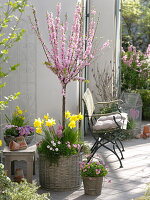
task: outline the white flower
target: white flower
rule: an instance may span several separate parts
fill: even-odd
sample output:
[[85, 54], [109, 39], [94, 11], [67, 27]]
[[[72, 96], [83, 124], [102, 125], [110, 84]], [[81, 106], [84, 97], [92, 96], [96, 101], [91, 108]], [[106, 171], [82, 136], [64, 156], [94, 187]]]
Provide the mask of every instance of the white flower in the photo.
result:
[[0, 163], [0, 168], [3, 169], [4, 169], [4, 165]]
[[60, 149], [56, 148], [55, 151], [58, 151]]
[[51, 141], [52, 145], [54, 142], [55, 141]]
[[60, 140], [59, 142], [58, 140], [58, 144], [61, 144]]
[[50, 146], [50, 150], [53, 150], [52, 146], [51, 148]]
[[6, 180], [10, 181], [11, 179], [8, 177], [6, 177]]
[[47, 144], [47, 148], [50, 148], [49, 144], [48, 146]]
[[53, 146], [56, 146], [56, 143], [54, 141]]

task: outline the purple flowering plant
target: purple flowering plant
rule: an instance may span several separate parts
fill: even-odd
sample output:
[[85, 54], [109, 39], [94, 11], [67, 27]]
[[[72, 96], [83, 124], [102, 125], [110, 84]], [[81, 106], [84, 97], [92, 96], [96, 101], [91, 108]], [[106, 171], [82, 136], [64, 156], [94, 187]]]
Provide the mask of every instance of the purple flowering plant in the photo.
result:
[[122, 49], [121, 68], [122, 66], [121, 70], [122, 90], [129, 90], [144, 89], [148, 89], [150, 85], [150, 78], [149, 80], [150, 74], [150, 44], [148, 47], [146, 53], [142, 53], [142, 52], [137, 50], [133, 45], [129, 45], [127, 51], [124, 51], [124, 49]]
[[88, 162], [86, 161], [80, 162], [80, 172], [82, 177], [100, 177], [105, 176], [109, 173], [108, 172], [107, 168], [103, 162], [104, 161], [98, 161], [100, 160], [96, 161], [93, 160]]
[[14, 137], [20, 136], [24, 136], [33, 135], [35, 131], [34, 127], [28, 125], [28, 121], [25, 121], [25, 112], [26, 112], [25, 110], [21, 110], [19, 106], [16, 106], [15, 110], [12, 115], [12, 116], [11, 120], [6, 114], [5, 117], [6, 115], [6, 120], [8, 124], [6, 126], [5, 124], [4, 131], [5, 129], [4, 135], [7, 136], [16, 136]]

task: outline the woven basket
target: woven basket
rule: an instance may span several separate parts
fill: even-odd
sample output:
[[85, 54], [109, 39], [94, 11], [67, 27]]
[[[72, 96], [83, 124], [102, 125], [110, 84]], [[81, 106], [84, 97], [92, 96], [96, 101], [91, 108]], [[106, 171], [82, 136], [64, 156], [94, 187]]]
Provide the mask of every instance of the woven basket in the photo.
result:
[[68, 157], [60, 157], [60, 158], [57, 163], [50, 163], [50, 162], [43, 154], [39, 154], [39, 179], [41, 187], [45, 189], [57, 191], [64, 191], [76, 189], [80, 187], [81, 181], [80, 172], [79, 163], [81, 160], [82, 155], [80, 154], [72, 155]]
[[99, 195], [101, 194], [103, 179], [103, 177], [83, 177], [83, 182], [85, 194], [90, 195]]

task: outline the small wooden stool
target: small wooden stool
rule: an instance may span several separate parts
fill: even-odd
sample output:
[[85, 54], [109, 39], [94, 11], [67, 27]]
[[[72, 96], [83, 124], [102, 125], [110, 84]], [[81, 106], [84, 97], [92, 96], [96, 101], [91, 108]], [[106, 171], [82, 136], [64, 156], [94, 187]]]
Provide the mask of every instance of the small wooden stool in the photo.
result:
[[3, 151], [3, 155], [5, 159], [5, 170], [7, 170], [7, 174], [11, 179], [11, 162], [15, 161], [19, 161], [23, 160], [27, 162], [27, 181], [30, 183], [32, 183], [33, 169], [35, 169], [35, 166], [32, 165], [35, 165], [35, 159], [36, 145], [31, 145], [33, 146], [29, 146], [27, 149], [23, 150], [14, 151], [10, 151], [8, 147], [5, 147]]

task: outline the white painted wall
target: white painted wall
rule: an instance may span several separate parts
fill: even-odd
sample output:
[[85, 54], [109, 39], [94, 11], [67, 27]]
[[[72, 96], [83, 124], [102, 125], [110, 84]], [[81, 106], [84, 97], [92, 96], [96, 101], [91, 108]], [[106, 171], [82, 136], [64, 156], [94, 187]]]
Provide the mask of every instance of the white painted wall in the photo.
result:
[[100, 46], [108, 40], [110, 40], [110, 49], [109, 47], [100, 52], [100, 55], [96, 61], [90, 66], [89, 71], [89, 79], [90, 81], [89, 86], [93, 93], [95, 97], [97, 96], [95, 99], [96, 102], [96, 99], [102, 100], [96, 95], [97, 93], [97, 91], [95, 86], [95, 82], [93, 78], [93, 74], [92, 69], [93, 68], [99, 67], [97, 68], [101, 71], [103, 71], [104, 67], [112, 76], [112, 71], [115, 67], [114, 61], [115, 61], [115, 15], [115, 0], [90, 0], [90, 4], [91, 9], [95, 9], [97, 12], [96, 18], [97, 16], [97, 19], [99, 15], [99, 21], [97, 26], [96, 39], [96, 43]]
[[[20, 63], [20, 68], [16, 71], [11, 74], [8, 78], [8, 85], [3, 92], [2, 96], [10, 94], [14, 92], [21, 91], [22, 95], [19, 100], [12, 102], [9, 107], [5, 112], [12, 113], [14, 107], [18, 104], [27, 110], [31, 116], [32, 120], [36, 117], [39, 117], [48, 112], [51, 116], [58, 120], [61, 120], [62, 93], [61, 88], [59, 81], [55, 75], [43, 64], [47, 60], [43, 52], [41, 45], [33, 31], [28, 17], [31, 16], [32, 18], [32, 12], [30, 7], [26, 11], [20, 24], [20, 26], [26, 29], [27, 31], [22, 41], [19, 42], [12, 50], [10, 62]], [[29, 4], [33, 4], [37, 12], [37, 16], [39, 20], [40, 27], [45, 43], [47, 44], [49, 43], [48, 39], [46, 19], [46, 11], [55, 12], [56, 5], [58, 1], [54, 0], [41, 1], [33, 0], [29, 0]], [[77, 81], [72, 83], [68, 84], [67, 91], [67, 100], [66, 109], [69, 109], [73, 113], [78, 113], [78, 85]], [[68, 22], [72, 24], [73, 17], [73, 13], [77, 0], [59, 0], [62, 4], [62, 18], [67, 12], [68, 18]]]
[[[43, 65], [44, 61], [46, 60], [42, 50], [41, 45], [38, 40], [37, 45], [37, 77], [36, 75], [37, 83], [37, 114], [38, 116], [45, 113], [45, 112], [49, 112], [53, 117], [57, 119], [61, 119], [61, 111], [62, 101], [61, 86], [58, 79], [57, 78], [54, 74]], [[46, 44], [48, 44], [47, 27], [45, 15], [47, 11], [55, 13], [55, 11], [56, 5], [58, 1], [40, 1], [32, 0], [33, 4], [35, 7], [37, 11], [40, 27], [44, 37]], [[70, 110], [71, 112], [76, 113], [78, 108], [78, 101], [77, 82], [76, 82], [69, 84], [67, 90], [67, 101], [66, 108]], [[61, 0], [62, 6], [62, 18], [67, 12], [69, 24], [70, 23], [72, 23], [73, 17], [73, 12], [77, 1], [75, 0], [72, 1], [68, 0]]]
[[[34, 34], [29, 21], [28, 16], [32, 16], [31, 8], [28, 8], [25, 13], [21, 22], [20, 26], [25, 28], [27, 31], [22, 41], [15, 45], [11, 52], [11, 56], [10, 63], [20, 63], [20, 68], [16, 71], [11, 73], [7, 80], [8, 84], [1, 94], [2, 97], [18, 91], [22, 93], [21, 97], [17, 101], [11, 102], [7, 110], [2, 113], [6, 113], [11, 114], [15, 106], [19, 105], [27, 110], [29, 114], [31, 121], [32, 122], [35, 117], [40, 117], [47, 112], [53, 117], [57, 120], [61, 120], [61, 107], [62, 102], [61, 87], [59, 82], [56, 76], [49, 70], [46, 67], [43, 63], [46, 61], [41, 45]], [[95, 8], [100, 15], [100, 22], [97, 29], [97, 36], [98, 38], [102, 37], [99, 44], [103, 44], [108, 39], [112, 41], [111, 48], [107, 48], [97, 61], [99, 68], [103, 69], [107, 64], [111, 72], [113, 66], [114, 58], [114, 40], [115, 36], [114, 11], [114, 4], [115, 0], [91, 0], [91, 8]], [[56, 5], [58, 1], [54, 0], [47, 0], [41, 1], [33, 0], [29, 0], [29, 3], [33, 4], [37, 11], [40, 27], [43, 37], [48, 45], [47, 28], [45, 16], [47, 10], [54, 12]], [[69, 84], [67, 90], [67, 102], [66, 109], [70, 110], [73, 114], [78, 112], [78, 83], [74, 82]], [[68, 19], [71, 23], [73, 18], [73, 13], [77, 0], [59, 0], [62, 4], [62, 17], [68, 12]], [[95, 90], [93, 78], [90, 69], [89, 74], [90, 86], [93, 91]], [[0, 115], [0, 124], [4, 124], [4, 119], [3, 115]], [[2, 128], [0, 127], [2, 133]]]

